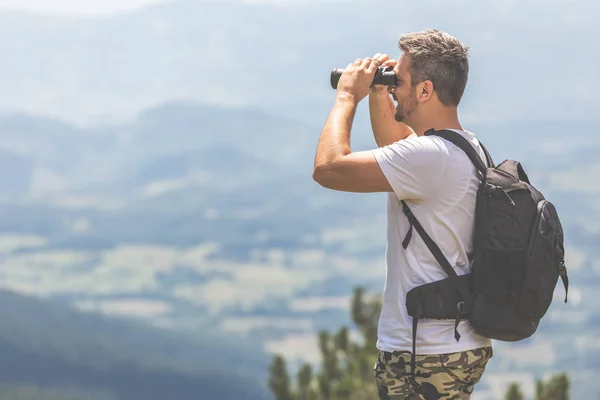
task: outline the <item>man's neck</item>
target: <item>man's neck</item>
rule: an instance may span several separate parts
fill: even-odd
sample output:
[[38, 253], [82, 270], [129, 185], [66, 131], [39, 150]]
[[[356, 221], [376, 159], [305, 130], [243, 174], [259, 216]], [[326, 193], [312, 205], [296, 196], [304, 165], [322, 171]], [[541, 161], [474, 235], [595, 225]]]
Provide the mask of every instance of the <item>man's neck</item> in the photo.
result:
[[463, 131], [464, 129], [459, 121], [456, 109], [445, 109], [432, 113], [428, 116], [414, 123], [411, 127], [417, 135], [422, 136], [427, 130], [432, 129], [438, 130], [447, 129], [454, 129]]

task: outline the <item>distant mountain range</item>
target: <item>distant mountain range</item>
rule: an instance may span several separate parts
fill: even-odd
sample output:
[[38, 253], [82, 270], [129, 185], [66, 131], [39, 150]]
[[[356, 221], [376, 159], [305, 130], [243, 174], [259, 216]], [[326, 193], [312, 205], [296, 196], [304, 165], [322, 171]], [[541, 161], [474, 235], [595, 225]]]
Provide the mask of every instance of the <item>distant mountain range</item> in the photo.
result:
[[[312, 162], [321, 126], [306, 124], [251, 108], [233, 108], [185, 103], [171, 103], [142, 113], [136, 120], [127, 124], [86, 129], [77, 128], [54, 121], [20, 114], [0, 117], [0, 165], [9, 173], [0, 182], [0, 197], [3, 201], [5, 217], [0, 223], [4, 230], [37, 234], [48, 228], [68, 235], [70, 231], [59, 222], [84, 211], [89, 218], [119, 214], [122, 219], [134, 218], [129, 225], [136, 226], [135, 219], [146, 213], [155, 214], [154, 221], [159, 222], [161, 213], [179, 213], [187, 218], [204, 218], [204, 210], [237, 204], [257, 205], [285, 201], [321, 202], [334, 200], [336, 208], [354, 207], [355, 198], [360, 197], [366, 206], [380, 204], [375, 196], [359, 196], [322, 190], [311, 179]], [[542, 123], [466, 124], [489, 148], [497, 163], [509, 157], [522, 161], [541, 187], [570, 202], [577, 201], [559, 181], [568, 181], [565, 174], [574, 173], [570, 184], [575, 190], [594, 191], [594, 187], [578, 187], [579, 183], [591, 178], [596, 168], [597, 148], [600, 144], [594, 123], [567, 123], [547, 121]], [[375, 146], [368, 126], [359, 121], [354, 128], [352, 141], [353, 149], [365, 149]], [[39, 211], [50, 207], [54, 211], [39, 219]], [[140, 233], [158, 233], [161, 229], [144, 230]], [[289, 219], [294, 214], [282, 209], [286, 214]], [[35, 217], [38, 222], [22, 222]], [[86, 235], [75, 231], [77, 238]], [[18, 214], [19, 222], [11, 222]]]
[[[199, 346], [197, 342], [173, 332], [153, 330], [136, 323], [79, 313], [55, 302], [42, 301], [3, 291], [0, 294], [0, 317], [3, 322], [0, 328], [0, 350], [3, 355], [0, 365], [0, 394], [3, 386], [36, 388], [41, 394], [45, 388], [51, 393], [63, 387], [63, 397], [71, 392], [85, 398], [118, 400], [133, 399], [231, 399], [244, 398], [260, 400], [269, 398], [262, 386], [248, 377], [240, 377], [240, 369], [252, 370], [258, 358], [248, 359], [241, 353], [232, 353], [231, 345], [222, 349], [206, 346]], [[27, 400], [34, 397], [18, 397]]]

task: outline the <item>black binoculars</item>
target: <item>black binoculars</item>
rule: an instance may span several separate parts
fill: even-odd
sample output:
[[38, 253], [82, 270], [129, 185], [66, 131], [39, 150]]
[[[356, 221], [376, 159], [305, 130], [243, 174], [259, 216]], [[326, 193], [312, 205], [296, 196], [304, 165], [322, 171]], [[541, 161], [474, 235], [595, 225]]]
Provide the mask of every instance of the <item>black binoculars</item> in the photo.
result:
[[[390, 66], [386, 67], [378, 67], [373, 81], [371, 86], [375, 85], [396, 86], [397, 84], [397, 77], [393, 71], [393, 67]], [[331, 75], [330, 79], [332, 88], [337, 89], [338, 82], [341, 76], [345, 69], [336, 68], [331, 71]]]

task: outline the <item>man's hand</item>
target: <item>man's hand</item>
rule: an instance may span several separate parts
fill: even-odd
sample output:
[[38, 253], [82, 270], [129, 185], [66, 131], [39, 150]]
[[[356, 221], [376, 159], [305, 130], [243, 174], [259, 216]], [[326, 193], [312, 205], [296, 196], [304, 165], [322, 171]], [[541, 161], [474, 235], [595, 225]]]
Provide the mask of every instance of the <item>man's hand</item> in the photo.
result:
[[[373, 60], [374, 60], [382, 67], [395, 67], [398, 61], [394, 59], [390, 59], [387, 54], [378, 53], [373, 56]], [[371, 94], [377, 95], [382, 94], [388, 94], [388, 86], [384, 85], [373, 85], [371, 92]]]
[[379, 65], [379, 62], [370, 58], [365, 58], [364, 60], [358, 59], [353, 63], [349, 64], [345, 69], [338, 82], [337, 91], [338, 98], [345, 98], [350, 99], [357, 104], [367, 96], [368, 96], [371, 91], [371, 85], [375, 76], [375, 74]]

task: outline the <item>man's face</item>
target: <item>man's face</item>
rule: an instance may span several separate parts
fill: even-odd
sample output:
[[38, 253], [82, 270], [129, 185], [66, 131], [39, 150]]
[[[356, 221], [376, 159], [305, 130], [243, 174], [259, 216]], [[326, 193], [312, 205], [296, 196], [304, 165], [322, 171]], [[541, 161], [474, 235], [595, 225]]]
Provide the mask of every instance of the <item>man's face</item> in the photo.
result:
[[397, 85], [389, 90], [396, 104], [396, 112], [395, 117], [396, 121], [406, 123], [410, 125], [409, 121], [411, 115], [417, 107], [418, 103], [416, 96], [416, 87], [412, 87], [411, 80], [411, 76], [409, 71], [410, 65], [410, 59], [407, 55], [403, 54], [398, 61], [394, 69], [394, 71], [397, 77]]

